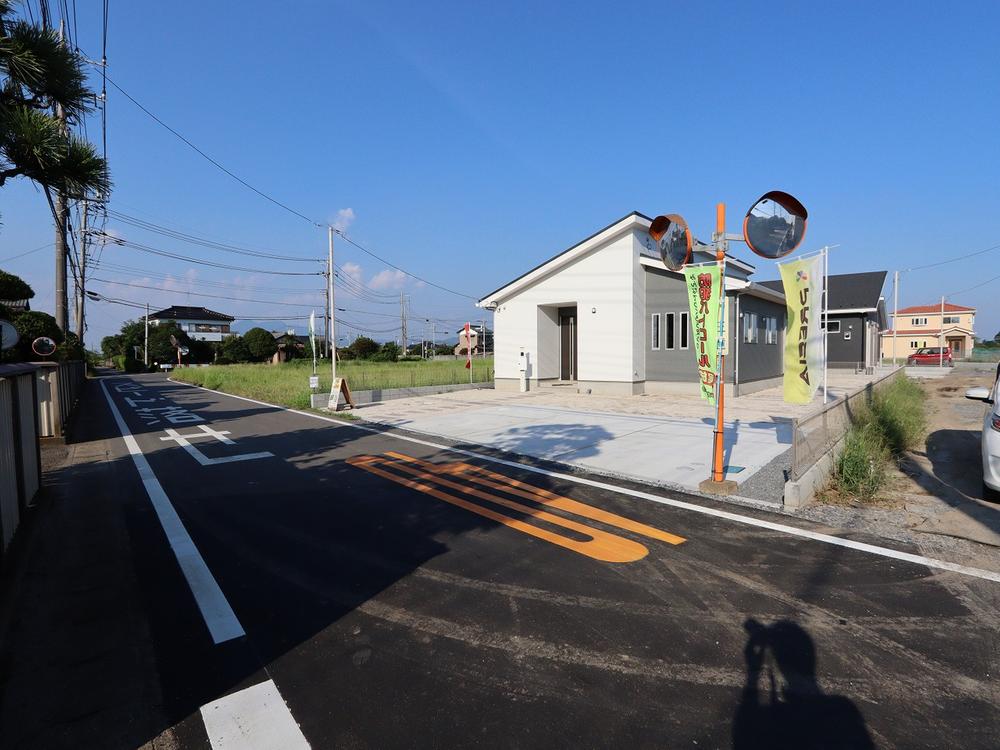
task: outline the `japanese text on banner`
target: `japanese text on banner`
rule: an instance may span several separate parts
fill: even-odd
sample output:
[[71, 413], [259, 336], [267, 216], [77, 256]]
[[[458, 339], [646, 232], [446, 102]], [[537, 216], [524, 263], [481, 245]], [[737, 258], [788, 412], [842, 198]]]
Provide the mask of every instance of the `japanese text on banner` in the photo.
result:
[[685, 281], [688, 291], [691, 317], [694, 335], [694, 345], [699, 376], [699, 386], [702, 397], [714, 406], [715, 400], [715, 388], [718, 370], [718, 349], [721, 278], [720, 268], [716, 265], [710, 266], [684, 267]]
[[823, 332], [820, 324], [821, 320], [823, 281], [823, 256], [808, 258], [779, 265], [786, 300], [788, 321], [786, 331], [784, 358], [784, 398], [785, 402], [802, 404], [811, 402], [821, 379], [824, 367]]

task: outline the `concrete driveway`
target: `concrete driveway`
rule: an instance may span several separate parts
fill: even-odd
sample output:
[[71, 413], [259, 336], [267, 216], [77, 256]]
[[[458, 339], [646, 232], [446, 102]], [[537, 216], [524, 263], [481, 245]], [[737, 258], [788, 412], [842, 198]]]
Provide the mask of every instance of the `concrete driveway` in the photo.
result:
[[[355, 414], [364, 420], [543, 459], [561, 462], [581, 469], [658, 485], [695, 489], [710, 473], [714, 410], [695, 394], [619, 397], [579, 394], [568, 388], [547, 387], [522, 394], [486, 389], [388, 401], [360, 407]], [[742, 484], [792, 447], [792, 419], [812, 413], [822, 407], [819, 394], [812, 404], [799, 406], [783, 403], [780, 389], [774, 388], [727, 401], [726, 444], [727, 477]], [[846, 372], [830, 371], [830, 399], [836, 398], [863, 386], [874, 377]], [[772, 500], [780, 503], [780, 492]]]
[[[693, 489], [710, 473], [713, 420], [708, 416], [697, 418], [588, 411], [542, 403], [528, 395], [516, 395], [484, 390], [461, 392], [375, 404], [359, 410], [357, 415], [369, 421], [530, 456], [562, 462], [579, 468], [660, 485], [670, 485]], [[743, 482], [791, 446], [791, 423], [763, 417], [753, 420], [737, 418], [727, 422], [726, 445], [727, 477]]]

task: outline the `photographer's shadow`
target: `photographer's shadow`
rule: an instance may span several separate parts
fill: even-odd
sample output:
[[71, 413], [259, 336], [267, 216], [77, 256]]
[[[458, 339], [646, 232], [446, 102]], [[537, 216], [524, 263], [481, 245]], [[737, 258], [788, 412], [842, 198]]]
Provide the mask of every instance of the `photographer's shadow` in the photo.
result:
[[738, 750], [753, 748], [806, 750], [810, 749], [849, 750], [873, 748], [874, 744], [860, 712], [853, 702], [844, 696], [824, 694], [816, 682], [816, 651], [812, 639], [806, 631], [794, 622], [783, 620], [766, 626], [750, 618], [743, 624], [749, 635], [744, 652], [747, 669], [747, 681], [733, 722], [733, 749]]

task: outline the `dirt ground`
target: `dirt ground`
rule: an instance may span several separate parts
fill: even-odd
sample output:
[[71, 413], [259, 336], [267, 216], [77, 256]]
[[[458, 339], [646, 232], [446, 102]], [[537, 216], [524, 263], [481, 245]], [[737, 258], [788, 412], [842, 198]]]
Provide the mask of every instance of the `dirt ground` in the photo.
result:
[[886, 487], [873, 502], [863, 504], [826, 493], [819, 504], [803, 510], [804, 515], [851, 528], [864, 528], [886, 536], [908, 541], [939, 554], [953, 554], [993, 569], [1000, 569], [1000, 505], [982, 500], [981, 432], [985, 405], [965, 398], [967, 388], [992, 385], [996, 365], [979, 365], [958, 366], [945, 377], [918, 381], [927, 394], [928, 429], [924, 449], [909, 453], [898, 469], [893, 469]]

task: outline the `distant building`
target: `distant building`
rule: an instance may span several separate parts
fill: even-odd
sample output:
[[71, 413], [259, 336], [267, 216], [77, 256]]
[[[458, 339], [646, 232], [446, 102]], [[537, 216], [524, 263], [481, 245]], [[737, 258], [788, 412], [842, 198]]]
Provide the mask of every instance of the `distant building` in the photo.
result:
[[975, 339], [974, 329], [976, 308], [945, 303], [943, 316], [941, 303], [906, 307], [894, 314], [891, 328], [882, 334], [882, 358], [892, 358], [894, 337], [896, 342], [895, 357], [904, 359], [920, 348], [946, 346], [951, 350], [953, 359], [966, 359], [971, 355]]
[[231, 316], [202, 307], [172, 306], [163, 310], [150, 314], [150, 325], [157, 325], [161, 323], [173, 322], [193, 340], [219, 342], [235, 333], [231, 331], [231, 324], [235, 319]]
[[[474, 354], [481, 354], [484, 352], [483, 345], [488, 353], [492, 348], [493, 338], [493, 332], [488, 329], [482, 331], [474, 325], [470, 327], [471, 349]], [[453, 351], [455, 355], [463, 354], [465, 350], [470, 349], [470, 344], [466, 337], [464, 325], [458, 332], [458, 342]], [[480, 336], [482, 332], [484, 341], [480, 342]]]
[[[866, 369], [878, 365], [880, 356], [880, 333], [887, 325], [885, 303], [882, 291], [887, 274], [886, 270], [834, 275], [830, 275], [827, 282], [828, 297], [827, 324], [827, 353], [828, 363], [831, 368], [843, 368]], [[764, 281], [762, 285], [783, 292], [783, 286], [781, 281]]]

